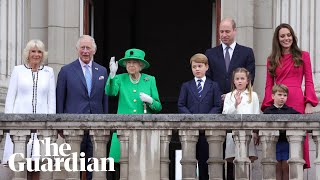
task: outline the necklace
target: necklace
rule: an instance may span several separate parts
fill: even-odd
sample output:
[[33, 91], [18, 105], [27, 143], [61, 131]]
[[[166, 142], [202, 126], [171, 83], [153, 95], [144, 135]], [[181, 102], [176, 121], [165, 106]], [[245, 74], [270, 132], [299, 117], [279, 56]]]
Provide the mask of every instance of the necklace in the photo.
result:
[[139, 72], [139, 76], [136, 81], [134, 78], [133, 80], [130, 74], [129, 75], [130, 81], [134, 84], [135, 84], [139, 83], [141, 75]]

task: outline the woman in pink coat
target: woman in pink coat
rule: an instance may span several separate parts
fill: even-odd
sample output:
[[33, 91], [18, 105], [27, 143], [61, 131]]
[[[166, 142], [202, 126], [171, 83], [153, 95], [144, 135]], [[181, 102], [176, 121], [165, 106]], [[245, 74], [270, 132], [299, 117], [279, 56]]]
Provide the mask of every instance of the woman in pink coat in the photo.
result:
[[[312, 71], [309, 53], [301, 50], [297, 44], [297, 39], [292, 28], [289, 24], [280, 24], [275, 30], [273, 38], [272, 47], [272, 51], [267, 61], [267, 76], [264, 99], [262, 103], [261, 109], [263, 112], [265, 108], [270, 106], [273, 104], [272, 93], [272, 88], [274, 84], [283, 84], [288, 86], [289, 91], [288, 98], [286, 104], [302, 114], [308, 114], [312, 113], [312, 106], [315, 107], [318, 103], [318, 99], [315, 92], [313, 80], [312, 75]], [[307, 138], [305, 142], [305, 147], [304, 158], [306, 161], [306, 168], [310, 168], [310, 163], [309, 159]], [[304, 93], [301, 87], [304, 76], [305, 80], [305, 88]]]

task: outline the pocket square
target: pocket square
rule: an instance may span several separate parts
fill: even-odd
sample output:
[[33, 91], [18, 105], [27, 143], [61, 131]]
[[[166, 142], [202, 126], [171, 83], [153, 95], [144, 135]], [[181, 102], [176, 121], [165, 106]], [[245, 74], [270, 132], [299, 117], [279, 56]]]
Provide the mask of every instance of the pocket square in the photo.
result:
[[99, 80], [103, 80], [104, 78], [104, 76], [100, 76], [99, 79]]

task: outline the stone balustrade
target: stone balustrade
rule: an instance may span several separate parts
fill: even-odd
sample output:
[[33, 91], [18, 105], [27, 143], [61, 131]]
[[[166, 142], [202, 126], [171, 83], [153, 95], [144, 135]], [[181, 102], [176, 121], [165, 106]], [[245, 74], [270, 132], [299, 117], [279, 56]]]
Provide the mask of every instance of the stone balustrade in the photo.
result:
[[[120, 180], [144, 180], [151, 179], [169, 180], [169, 145], [171, 138], [172, 130], [178, 130], [182, 148], [182, 180], [196, 180], [196, 145], [200, 129], [204, 130], [209, 144], [209, 156], [208, 163], [210, 180], [223, 180], [222, 169], [224, 169], [223, 150], [223, 143], [226, 137], [226, 130], [232, 130], [234, 140], [236, 144], [235, 171], [236, 179], [250, 180], [250, 162], [247, 149], [248, 143], [251, 137], [250, 131], [254, 129], [259, 130], [262, 151], [261, 162], [262, 180], [276, 180], [275, 173], [276, 160], [275, 147], [279, 134], [279, 130], [287, 130], [287, 136], [290, 146], [290, 157], [288, 161], [290, 169], [290, 180], [303, 180], [303, 141], [307, 131], [312, 133], [317, 152], [316, 159], [311, 159], [311, 163], [318, 169], [320, 168], [320, 115], [316, 114], [312, 115], [205, 115], [166, 114], [148, 115], [80, 115], [68, 114], [46, 115], [34, 115], [0, 114], [0, 158], [3, 154], [4, 132], [10, 131], [10, 135], [14, 145], [14, 153], [21, 153], [26, 154], [26, 144], [30, 137], [31, 130], [36, 130], [40, 141], [50, 136], [50, 142], [54, 143], [57, 138], [57, 130], [63, 130], [65, 142], [71, 146], [70, 153], [77, 152], [79, 156], [81, 142], [84, 130], [88, 130], [92, 138], [95, 158], [101, 158], [106, 157], [106, 145], [111, 137], [110, 131], [117, 130], [118, 136], [121, 146], [120, 169]], [[80, 179], [80, 172], [66, 172], [65, 166], [61, 165], [62, 172], [40, 172], [40, 179]], [[14, 172], [12, 179], [27, 180], [26, 171]], [[93, 171], [93, 180], [106, 179], [106, 173], [102, 171]], [[24, 158], [15, 158], [15, 166], [17, 167], [19, 162], [25, 162]], [[68, 162], [70, 166], [74, 164], [80, 165], [81, 160], [77, 160]], [[42, 144], [41, 153], [43, 158], [46, 150]], [[315, 179], [320, 180], [320, 173], [317, 169]], [[101, 162], [97, 163], [101, 168]], [[52, 156], [47, 158], [56, 158]]]

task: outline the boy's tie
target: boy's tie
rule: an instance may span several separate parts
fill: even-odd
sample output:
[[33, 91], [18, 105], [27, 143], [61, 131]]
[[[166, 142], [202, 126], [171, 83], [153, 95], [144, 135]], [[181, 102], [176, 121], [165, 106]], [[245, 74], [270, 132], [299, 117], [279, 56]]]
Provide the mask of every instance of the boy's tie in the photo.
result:
[[85, 78], [87, 86], [88, 94], [90, 97], [91, 89], [92, 79], [91, 74], [89, 69], [89, 65], [87, 64], [83, 67], [85, 67]]
[[198, 96], [201, 97], [201, 93], [203, 89], [201, 85], [202, 79], [198, 79], [197, 81], [198, 83], [197, 84]]

